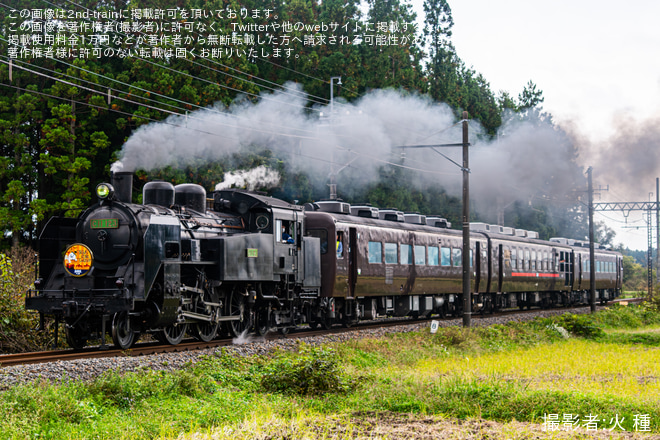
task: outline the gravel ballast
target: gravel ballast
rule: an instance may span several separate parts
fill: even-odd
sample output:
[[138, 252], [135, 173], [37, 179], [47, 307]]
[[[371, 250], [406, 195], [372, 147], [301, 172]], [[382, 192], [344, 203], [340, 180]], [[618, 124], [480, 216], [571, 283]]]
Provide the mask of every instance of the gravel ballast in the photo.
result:
[[[132, 372], [146, 369], [151, 370], [173, 371], [195, 362], [204, 356], [217, 355], [223, 350], [228, 354], [236, 356], [262, 355], [277, 350], [292, 350], [301, 342], [312, 345], [320, 345], [345, 341], [360, 338], [378, 338], [392, 333], [417, 331], [430, 325], [429, 321], [423, 322], [408, 322], [395, 326], [372, 329], [356, 329], [344, 333], [296, 338], [267, 339], [259, 337], [249, 337], [230, 346], [213, 348], [203, 350], [156, 354], [141, 356], [130, 356], [72, 360], [5, 367], [0, 367], [0, 389], [6, 389], [16, 384], [43, 381], [54, 383], [80, 380], [85, 381], [92, 380], [107, 371]], [[520, 313], [480, 318], [474, 317], [472, 321], [473, 326], [486, 326], [514, 321], [524, 321], [566, 313], [588, 313], [590, 308], [577, 308], [579, 309], [540, 310], [534, 313]], [[462, 326], [462, 318], [439, 320], [441, 327]]]

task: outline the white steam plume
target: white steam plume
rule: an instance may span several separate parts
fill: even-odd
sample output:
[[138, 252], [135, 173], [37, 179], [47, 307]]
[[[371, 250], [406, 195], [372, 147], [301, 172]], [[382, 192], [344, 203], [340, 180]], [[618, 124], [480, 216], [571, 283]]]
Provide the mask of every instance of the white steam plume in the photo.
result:
[[280, 176], [278, 172], [264, 166], [260, 166], [250, 170], [241, 170], [225, 173], [223, 182], [216, 184], [215, 191], [232, 188], [244, 188], [248, 190], [254, 190], [260, 188], [274, 188], [280, 181]]
[[[454, 116], [447, 106], [434, 104], [430, 101], [415, 95], [403, 95], [394, 91], [378, 91], [370, 93], [355, 104], [335, 102], [335, 115], [329, 115], [329, 107], [318, 107], [311, 111], [305, 107], [306, 98], [298, 85], [287, 85], [285, 90], [264, 96], [256, 105], [245, 99], [239, 100], [226, 111], [214, 109], [201, 110], [186, 116], [172, 116], [162, 123], [153, 123], [141, 127], [124, 143], [118, 163], [113, 164], [113, 171], [143, 169], [147, 170], [167, 166], [184, 166], [201, 161], [225, 160], [232, 154], [245, 149], [269, 149], [282, 155], [288, 169], [296, 171], [304, 171], [326, 183], [328, 175], [343, 168], [343, 175], [353, 173], [365, 182], [373, 178], [378, 167], [389, 161], [398, 160], [399, 151], [392, 157], [392, 147], [416, 142], [454, 123]], [[447, 138], [437, 137], [425, 139], [433, 143]]]
[[614, 121], [615, 133], [607, 140], [594, 144], [578, 134], [574, 128], [572, 134], [575, 140], [576, 144], [580, 146], [580, 160], [587, 165], [593, 166], [594, 185], [608, 186], [613, 190], [611, 195], [603, 194], [603, 199], [608, 200], [643, 202], [647, 200], [649, 192], [655, 192], [655, 179], [660, 176], [660, 157], [658, 152], [660, 148], [660, 115], [656, 115], [644, 120], [637, 120], [628, 115], [621, 115]]
[[[350, 104], [336, 100], [332, 116], [328, 107], [305, 108], [307, 101], [299, 85], [288, 85], [283, 91], [265, 95], [257, 104], [241, 98], [227, 110], [210, 109], [194, 112], [187, 116], [171, 116], [163, 123], [153, 123], [139, 128], [124, 144], [119, 162], [113, 165], [113, 170], [123, 167], [127, 171], [223, 160], [240, 151], [268, 149], [284, 161], [288, 171], [306, 173], [315, 184], [325, 188], [331, 174], [335, 174], [341, 192], [343, 182], [350, 180], [351, 185], [369, 184], [377, 181], [379, 168], [393, 162], [414, 171], [423, 186], [431, 183], [446, 188], [451, 195], [461, 196], [461, 168], [441, 156], [438, 151], [461, 164], [461, 148], [426, 148], [401, 150], [399, 146], [461, 143], [461, 127], [450, 108], [414, 94], [389, 90], [377, 90]], [[486, 140], [477, 124], [470, 122], [470, 194], [473, 209], [494, 220], [494, 214], [517, 201], [533, 204], [538, 197], [546, 197], [552, 200], [572, 198], [585, 187], [584, 167], [591, 165], [599, 172], [592, 158], [599, 157], [610, 173], [630, 175], [621, 171], [620, 149], [595, 152], [583, 147], [576, 136], [542, 119], [522, 121], [513, 116], [502, 127], [496, 141]], [[657, 171], [655, 156], [651, 150], [652, 140], [660, 138], [657, 125], [649, 124], [648, 128], [614, 141], [624, 140], [639, 153], [646, 151], [647, 159], [633, 162], [635, 172], [647, 174]], [[240, 175], [227, 175], [222, 185], [249, 186], [236, 180]]]

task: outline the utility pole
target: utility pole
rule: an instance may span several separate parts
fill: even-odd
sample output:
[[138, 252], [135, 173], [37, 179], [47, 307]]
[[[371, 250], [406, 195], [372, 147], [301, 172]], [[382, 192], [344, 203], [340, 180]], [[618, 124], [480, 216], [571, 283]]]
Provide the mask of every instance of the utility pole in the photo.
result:
[[592, 167], [589, 167], [587, 171], [588, 177], [588, 193], [589, 215], [589, 236], [590, 268], [590, 305], [591, 313], [596, 313], [595, 272], [595, 263], [594, 240], [594, 232], [593, 215], [594, 211], [593, 202], [593, 192], [592, 171]]
[[[334, 147], [332, 151], [331, 167], [329, 188], [330, 190], [330, 200], [337, 200], [337, 191], [336, 176], [338, 172], [334, 172]], [[337, 84], [342, 86], [341, 79], [341, 75], [336, 77], [330, 77], [330, 124], [334, 127], [334, 80], [338, 80]]]
[[[469, 146], [468, 127], [469, 129], [468, 112], [464, 111], [462, 115], [462, 143], [443, 144], [435, 145], [414, 145], [394, 147], [399, 149], [414, 148], [430, 148], [435, 152], [462, 169], [463, 182], [462, 235], [463, 239], [462, 256], [462, 265], [463, 275], [462, 279], [463, 287], [463, 327], [471, 327], [472, 301], [470, 278], [471, 264], [470, 253], [470, 233], [469, 210]], [[463, 157], [462, 165], [449, 158], [436, 149], [438, 147], [462, 147]]]
[[463, 299], [464, 303], [463, 307], [464, 311], [463, 316], [463, 327], [471, 327], [471, 316], [472, 312], [471, 308], [472, 302], [470, 280], [470, 261], [470, 231], [469, 208], [469, 162], [468, 119], [468, 113], [464, 110], [463, 115], [462, 133], [463, 141], [462, 147], [463, 149], [463, 163], [462, 167], [463, 181], [463, 212], [462, 216], [463, 238], [462, 262], [463, 276], [462, 280], [463, 284]]

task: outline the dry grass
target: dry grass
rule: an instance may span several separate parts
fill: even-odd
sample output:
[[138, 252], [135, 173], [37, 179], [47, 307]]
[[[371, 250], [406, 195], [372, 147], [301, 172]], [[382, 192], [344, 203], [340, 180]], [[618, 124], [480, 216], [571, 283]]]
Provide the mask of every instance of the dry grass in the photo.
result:
[[286, 421], [272, 416], [249, 419], [235, 427], [218, 428], [206, 433], [198, 433], [181, 436], [178, 440], [223, 440], [227, 439], [248, 440], [268, 440], [275, 439], [298, 440], [319, 439], [336, 440], [341, 439], [364, 440], [432, 440], [445, 439], [449, 440], [506, 439], [514, 440], [541, 439], [656, 439], [660, 436], [607, 430], [593, 431], [580, 430], [568, 431], [563, 430], [549, 431], [542, 425], [516, 422], [500, 423], [481, 419], [458, 420], [435, 416], [410, 415], [387, 412], [380, 413], [355, 413], [343, 416], [331, 416], [299, 415], [294, 419]]

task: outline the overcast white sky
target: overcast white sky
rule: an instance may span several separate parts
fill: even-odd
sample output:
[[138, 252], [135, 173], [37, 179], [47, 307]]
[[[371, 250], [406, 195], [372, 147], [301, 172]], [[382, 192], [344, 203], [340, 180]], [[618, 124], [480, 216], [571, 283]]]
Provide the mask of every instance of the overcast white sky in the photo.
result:
[[[603, 148], [613, 140], [618, 121], [630, 116], [641, 125], [660, 118], [660, 2], [652, 0], [630, 0], [626, 2], [610, 0], [557, 0], [549, 1], [519, 0], [449, 0], [454, 20], [453, 41], [459, 56], [465, 63], [484, 75], [494, 92], [505, 90], [516, 98], [530, 79], [543, 91], [545, 99], [543, 106], [560, 125], [569, 122], [575, 123], [580, 134], [590, 141], [592, 148]], [[634, 249], [646, 249], [647, 237], [645, 228], [636, 231], [625, 227], [623, 215], [608, 212], [596, 215], [596, 220], [604, 220], [618, 233], [615, 242], [621, 242]], [[648, 201], [650, 192], [655, 192], [655, 180], [640, 182], [640, 192], [634, 196], [625, 194], [601, 175], [595, 185], [610, 185], [611, 192], [603, 193], [602, 201]], [[630, 213], [627, 225], [644, 225], [641, 213]], [[656, 177], [660, 177], [660, 155], [655, 150], [647, 160], [658, 163]], [[412, 0], [419, 17], [423, 17], [422, 0]], [[591, 166], [590, 158], [587, 154], [582, 165]]]

